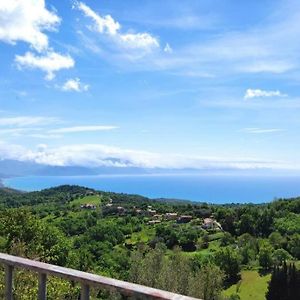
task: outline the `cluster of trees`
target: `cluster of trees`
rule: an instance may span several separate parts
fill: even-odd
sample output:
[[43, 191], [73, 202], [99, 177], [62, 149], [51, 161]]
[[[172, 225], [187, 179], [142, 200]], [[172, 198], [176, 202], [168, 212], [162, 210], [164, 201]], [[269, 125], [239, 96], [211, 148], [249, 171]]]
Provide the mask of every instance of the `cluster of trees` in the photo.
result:
[[283, 267], [275, 267], [272, 273], [271, 279], [266, 296], [266, 300], [296, 300], [300, 299], [300, 271], [296, 269], [295, 264], [289, 264], [283, 263]]
[[173, 252], [167, 255], [166, 250], [167, 249], [164, 244], [157, 244], [155, 249], [150, 249], [140, 248], [132, 253], [129, 274], [129, 280], [141, 284], [171, 291], [176, 293], [188, 295], [206, 300], [218, 300], [223, 284], [224, 272], [215, 264], [207, 260], [199, 260], [199, 258], [190, 259], [182, 253], [179, 248], [175, 248]]
[[33, 216], [28, 209], [12, 209], [8, 210], [4, 210], [0, 211], [0, 224], [1, 236], [0, 251], [10, 253], [16, 255], [34, 258], [45, 262], [65, 266], [68, 262], [68, 255], [71, 248], [71, 243], [59, 229], [55, 226], [53, 226], [42, 220], [40, 220]]
[[196, 251], [196, 245], [198, 238], [200, 235], [200, 231], [195, 229], [191, 226], [187, 225], [180, 226], [176, 226], [169, 224], [159, 224], [155, 229], [155, 238], [150, 242], [152, 247], [158, 243], [162, 243], [166, 245], [167, 248], [172, 249], [176, 246], [180, 246], [184, 251]]

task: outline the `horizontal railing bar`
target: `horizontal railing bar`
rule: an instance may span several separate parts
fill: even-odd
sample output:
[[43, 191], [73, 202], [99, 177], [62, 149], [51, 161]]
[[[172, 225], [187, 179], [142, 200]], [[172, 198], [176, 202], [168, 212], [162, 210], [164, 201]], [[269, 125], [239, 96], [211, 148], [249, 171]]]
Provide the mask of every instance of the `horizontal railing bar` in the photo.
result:
[[0, 263], [5, 265], [28, 269], [36, 272], [59, 277], [73, 281], [76, 281], [87, 285], [100, 287], [107, 290], [117, 291], [124, 295], [134, 297], [143, 296], [143, 299], [179, 300], [196, 300], [196, 298], [181, 295], [153, 288], [106, 277], [99, 275], [84, 272], [72, 269], [49, 264], [16, 256], [0, 253]]

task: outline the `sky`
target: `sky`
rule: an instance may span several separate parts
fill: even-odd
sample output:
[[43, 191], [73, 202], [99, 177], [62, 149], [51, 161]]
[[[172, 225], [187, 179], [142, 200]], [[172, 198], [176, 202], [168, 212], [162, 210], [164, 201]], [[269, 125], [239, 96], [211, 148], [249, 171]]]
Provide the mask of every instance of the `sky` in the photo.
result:
[[204, 1], [200, 0], [126, 0], [87, 0], [83, 1], [59, 0], [0, 0], [0, 159], [15, 159], [53, 165], [112, 166], [122, 167], [127, 166], [156, 168], [237, 169], [258, 169], [300, 171], [299, 147], [300, 114], [300, 2], [295, 0], [255, 0], [251, 1], [221, 0]]

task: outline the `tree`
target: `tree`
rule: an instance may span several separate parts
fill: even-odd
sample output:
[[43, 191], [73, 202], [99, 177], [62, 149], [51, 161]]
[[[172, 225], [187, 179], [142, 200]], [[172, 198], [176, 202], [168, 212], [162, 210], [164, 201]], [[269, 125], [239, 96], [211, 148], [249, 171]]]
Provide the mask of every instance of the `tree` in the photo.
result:
[[195, 251], [196, 249], [195, 244], [197, 240], [198, 236], [197, 231], [194, 229], [190, 227], [187, 227], [180, 231], [178, 235], [179, 243], [179, 244], [185, 252], [186, 251]]
[[254, 232], [254, 228], [253, 224], [255, 224], [255, 222], [253, 216], [249, 213], [245, 213], [241, 216], [239, 224], [239, 232], [240, 234], [247, 233], [253, 234]]
[[37, 258], [42, 261], [55, 264], [64, 265], [67, 261], [70, 244], [68, 240], [58, 228], [52, 225], [50, 225], [32, 215], [29, 211], [20, 209], [16, 210], [14, 209], [7, 212], [2, 220], [3, 230], [7, 237], [6, 251], [13, 254], [23, 256]]
[[300, 234], [296, 233], [291, 236], [290, 237], [288, 241], [287, 247], [289, 251], [296, 259], [300, 259]]
[[290, 260], [292, 257], [287, 251], [281, 248], [276, 250], [275, 250], [273, 254], [272, 255], [272, 259], [275, 265], [281, 265], [288, 260]]
[[275, 227], [279, 232], [283, 234], [287, 234], [291, 235], [295, 233], [299, 233], [300, 231], [300, 214], [290, 213], [284, 217], [280, 218], [275, 220]]
[[258, 252], [258, 246], [256, 238], [252, 236], [248, 233], [245, 233], [238, 238], [238, 242], [239, 252], [241, 256], [242, 261], [242, 264], [247, 264], [251, 261], [255, 260], [256, 256]]
[[233, 235], [235, 235], [235, 227], [236, 215], [234, 210], [232, 209], [220, 207], [221, 208], [217, 208], [215, 215], [216, 219], [220, 222], [224, 231], [231, 233]]
[[273, 247], [274, 249], [278, 249], [281, 248], [284, 241], [283, 237], [282, 236], [279, 232], [272, 232], [269, 236], [268, 238], [270, 243]]
[[202, 265], [195, 268], [191, 261], [187, 256], [183, 255], [179, 248], [175, 248], [173, 253], [169, 256], [165, 256], [166, 249], [160, 245], [146, 253], [142, 250], [139, 250], [132, 253], [131, 258], [131, 265], [129, 273], [129, 280], [137, 283], [162, 289], [177, 293], [201, 298], [205, 300], [217, 300], [222, 289], [224, 274], [219, 267], [211, 263], [202, 264]]
[[266, 300], [296, 300], [300, 299], [300, 271], [296, 271], [295, 265], [287, 265], [284, 263], [282, 267], [275, 267], [272, 273], [271, 279], [269, 283], [268, 290], [266, 294]]
[[62, 233], [58, 228], [48, 224], [42, 224], [41, 229], [39, 242], [40, 246], [38, 247], [38, 251], [40, 254], [40, 260], [49, 263], [64, 266], [67, 262], [69, 253], [71, 246], [69, 241]]
[[225, 279], [228, 283], [232, 283], [238, 281], [240, 277], [239, 273], [241, 269], [240, 262], [240, 258], [238, 255], [237, 251], [230, 247], [225, 247], [216, 252], [215, 257], [215, 261], [216, 263], [225, 274]]
[[[3, 215], [1, 222], [2, 222], [3, 229], [2, 233], [7, 237], [6, 251], [13, 254], [17, 255], [26, 256], [30, 256], [30, 254], [35, 253], [40, 235], [41, 224], [38, 219], [31, 214], [28, 210], [20, 209], [13, 209], [5, 211]], [[24, 245], [20, 253], [17, 249], [20, 250], [19, 245]]]
[[256, 219], [256, 235], [264, 237], [268, 236], [272, 231], [273, 230], [274, 214], [274, 209], [270, 208], [272, 209], [265, 208], [267, 209], [263, 209], [262, 211]]
[[189, 295], [195, 297], [205, 300], [218, 300], [223, 286], [224, 272], [221, 271], [219, 267], [213, 264], [209, 263], [202, 266], [194, 275], [190, 275], [189, 282]]
[[166, 246], [170, 249], [179, 244], [178, 237], [177, 233], [174, 228], [170, 226], [161, 225], [156, 227], [156, 237], [161, 238], [164, 242]]
[[227, 246], [234, 243], [235, 240], [229, 232], [225, 232], [223, 236], [221, 237], [220, 241], [220, 245], [223, 246]]
[[198, 245], [198, 248], [203, 249], [207, 249], [209, 245], [209, 237], [207, 232], [205, 231], [202, 235], [200, 241]]
[[272, 254], [273, 250], [271, 246], [270, 245], [265, 243], [265, 244], [262, 245], [259, 251], [258, 258], [260, 266], [265, 270], [267, 270], [271, 268], [273, 264]]

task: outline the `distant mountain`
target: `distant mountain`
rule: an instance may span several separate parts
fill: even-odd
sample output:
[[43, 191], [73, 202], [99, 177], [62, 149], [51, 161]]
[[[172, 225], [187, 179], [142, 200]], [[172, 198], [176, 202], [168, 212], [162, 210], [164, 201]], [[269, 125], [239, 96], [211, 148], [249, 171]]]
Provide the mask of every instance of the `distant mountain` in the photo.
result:
[[[99, 175], [135, 175], [164, 174], [175, 175], [173, 174], [206, 175], [216, 174], [220, 175], [225, 174], [241, 174], [241, 175], [245, 174], [249, 175], [253, 174], [257, 175], [270, 174], [269, 170], [260, 169], [250, 170], [246, 169], [244, 170], [224, 168], [216, 169], [202, 169], [204, 170], [190, 168], [180, 169], [153, 168], [131, 167], [125, 167], [107, 166], [95, 167], [73, 166], [55, 166], [40, 164], [34, 162], [13, 160], [0, 160], [0, 178], [24, 176], [76, 176]], [[109, 161], [117, 165], [121, 163], [123, 164], [127, 162], [116, 160], [110, 158]], [[276, 171], [272, 169], [272, 174], [276, 174]]]
[[94, 175], [98, 173], [95, 169], [78, 166], [52, 166], [40, 164], [33, 162], [29, 162], [13, 160], [0, 160], [0, 178], [20, 176], [40, 175], [43, 176], [64, 176], [87, 175]]
[[132, 175], [168, 173], [174, 173], [174, 170], [160, 169], [156, 169], [132, 167], [96, 167], [70, 166], [54, 166], [39, 164], [34, 162], [30, 162], [13, 160], [0, 160], [0, 178], [14, 177], [21, 176], [59, 176], [100, 175], [121, 175], [123, 174]]
[[35, 163], [33, 162], [28, 162], [13, 160], [0, 160], [0, 177], [5, 178], [5, 177], [24, 176], [29, 175], [33, 175], [39, 172], [39, 171], [44, 166]]

